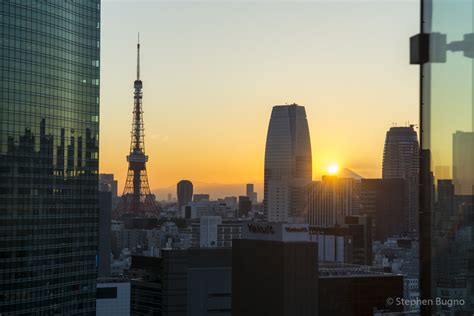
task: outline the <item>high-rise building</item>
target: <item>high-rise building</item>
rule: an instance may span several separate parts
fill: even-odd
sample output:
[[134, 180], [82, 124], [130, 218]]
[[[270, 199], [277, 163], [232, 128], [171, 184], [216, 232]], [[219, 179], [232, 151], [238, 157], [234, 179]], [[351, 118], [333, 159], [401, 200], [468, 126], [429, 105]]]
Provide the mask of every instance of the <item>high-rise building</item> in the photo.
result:
[[344, 226], [349, 228], [349, 233], [352, 237], [353, 243], [353, 263], [361, 265], [371, 266], [373, 262], [373, 254], [372, 250], [373, 238], [373, 233], [372, 218], [368, 216], [346, 216]]
[[252, 210], [252, 202], [248, 196], [239, 196], [239, 202], [238, 215], [239, 217], [244, 216], [248, 216], [249, 214]]
[[100, 60], [100, 1], [31, 1], [14, 0], [0, 2], [1, 21], [0, 26], [0, 69], [2, 77], [0, 85], [0, 251], [0, 314], [7, 315], [90, 315], [95, 314], [98, 199], [99, 100]]
[[193, 193], [193, 185], [191, 181], [187, 180], [182, 180], [178, 182], [177, 187], [177, 193], [178, 203], [180, 208], [188, 204], [192, 201]]
[[408, 232], [408, 228], [406, 218], [407, 211], [406, 180], [399, 178], [395, 179], [362, 179], [360, 186], [360, 214], [372, 217], [374, 240], [383, 241], [389, 237], [398, 236], [405, 236]]
[[119, 201], [118, 194], [118, 181], [114, 179], [114, 174], [100, 174], [99, 177], [99, 190], [102, 191], [108, 191], [112, 193], [112, 207], [113, 209], [117, 206]]
[[406, 191], [408, 207], [408, 212], [404, 221], [407, 221], [409, 232], [414, 232], [418, 231], [418, 203], [419, 199], [418, 195], [419, 175], [419, 146], [417, 134], [414, 128], [414, 124], [406, 127], [393, 127], [388, 131], [386, 135], [383, 159], [383, 167], [382, 174], [384, 179], [402, 178], [406, 180]]
[[404, 306], [401, 304], [391, 303], [387, 303], [387, 298], [403, 298], [403, 284], [404, 278], [402, 275], [391, 273], [384, 273], [373, 268], [359, 265], [352, 265], [336, 263], [320, 263], [319, 270], [318, 311], [319, 315], [403, 315]]
[[112, 196], [117, 196], [118, 192], [118, 184], [117, 180], [114, 179], [114, 174], [107, 174], [101, 173], [99, 176], [99, 184], [101, 189], [102, 187], [102, 191], [108, 191], [112, 192]]
[[254, 191], [254, 184], [246, 184], [246, 195], [250, 200], [253, 205], [256, 205], [257, 203], [257, 192]]
[[457, 131], [453, 135], [453, 167], [452, 171], [453, 177], [453, 183], [455, 187], [455, 195], [467, 195], [471, 196], [474, 195], [474, 132], [465, 132]]
[[282, 222], [306, 220], [307, 215], [304, 208], [305, 200], [304, 192], [306, 185], [312, 181], [312, 159], [310, 135], [304, 106], [293, 105], [282, 105], [273, 107], [266, 140], [264, 175], [264, 214], [269, 222]]
[[253, 205], [257, 205], [258, 201], [258, 196], [257, 192], [253, 192], [250, 198], [251, 201]]
[[136, 255], [132, 256], [132, 262], [129, 274], [131, 281], [131, 315], [186, 315], [187, 303], [187, 280], [188, 252], [184, 250], [167, 250], [162, 252], [162, 257], [156, 257], [140, 256]]
[[277, 316], [304, 315], [318, 315], [318, 256], [318, 243], [309, 241], [309, 236], [306, 224], [263, 224], [256, 223], [246, 225], [245, 239], [234, 240], [232, 247], [232, 315], [240, 316], [273, 315]]
[[354, 192], [357, 180], [346, 178], [339, 178], [335, 176], [324, 176], [321, 181], [314, 181], [306, 186], [306, 205], [309, 225], [323, 227], [331, 227], [337, 224], [342, 224], [344, 220], [345, 216], [354, 215], [353, 211], [356, 207], [356, 202], [354, 196]]
[[443, 226], [454, 220], [455, 212], [455, 186], [452, 180], [437, 180], [437, 200], [435, 205], [434, 226], [437, 227]]
[[209, 315], [231, 316], [232, 312], [231, 308], [232, 286], [232, 254], [230, 248], [212, 249], [198, 248], [185, 250], [163, 250], [161, 257], [133, 256], [130, 272], [131, 280], [131, 315], [188, 315], [192, 316]]
[[250, 198], [252, 194], [254, 191], [254, 185], [252, 184], [246, 184], [246, 196]]
[[111, 255], [112, 251], [111, 228], [112, 200], [112, 193], [108, 191], [99, 191], [99, 207], [98, 230], [98, 278], [105, 278], [110, 276]]

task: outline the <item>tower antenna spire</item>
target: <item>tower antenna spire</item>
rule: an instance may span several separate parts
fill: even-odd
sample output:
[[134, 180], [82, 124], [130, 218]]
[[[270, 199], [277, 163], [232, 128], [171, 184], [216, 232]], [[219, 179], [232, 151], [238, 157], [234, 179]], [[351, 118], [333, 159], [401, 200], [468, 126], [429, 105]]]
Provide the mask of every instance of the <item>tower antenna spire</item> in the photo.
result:
[[140, 35], [138, 31], [138, 35], [137, 50], [137, 80], [140, 80]]

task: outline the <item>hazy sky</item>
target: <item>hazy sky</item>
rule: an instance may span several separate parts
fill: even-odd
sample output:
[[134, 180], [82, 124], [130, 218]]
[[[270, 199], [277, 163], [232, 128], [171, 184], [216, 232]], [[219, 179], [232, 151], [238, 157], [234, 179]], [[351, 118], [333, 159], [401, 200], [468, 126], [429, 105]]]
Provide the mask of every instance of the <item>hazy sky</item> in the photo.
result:
[[101, 172], [115, 173], [122, 191], [127, 169], [126, 156], [129, 150], [133, 100], [133, 82], [135, 78], [137, 33], [140, 32], [142, 55], [143, 104], [145, 113], [146, 151], [149, 156], [148, 171], [151, 188], [170, 187], [182, 178], [209, 183], [239, 183], [263, 181], [265, 139], [272, 105], [295, 102], [306, 107], [312, 141], [314, 178], [319, 177], [333, 161], [366, 177], [381, 176], [381, 164], [385, 131], [394, 124], [418, 123], [418, 67], [409, 65], [409, 37], [419, 31], [419, 1], [180, 1], [119, 1], [103, 0], [102, 5], [101, 154], [100, 158]]

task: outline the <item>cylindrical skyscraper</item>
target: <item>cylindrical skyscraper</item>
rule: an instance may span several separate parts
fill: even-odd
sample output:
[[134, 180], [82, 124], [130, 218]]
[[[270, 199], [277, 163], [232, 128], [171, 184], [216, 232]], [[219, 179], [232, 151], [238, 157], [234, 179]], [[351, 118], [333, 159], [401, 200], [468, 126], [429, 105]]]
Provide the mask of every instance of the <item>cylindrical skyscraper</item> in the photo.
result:
[[265, 155], [264, 180], [264, 211], [266, 219], [270, 222], [290, 222], [306, 220], [304, 187], [312, 181], [312, 159], [310, 135], [304, 106], [293, 104], [287, 105], [274, 106], [272, 112], [267, 135]]
[[177, 187], [177, 191], [178, 203], [180, 208], [188, 204], [192, 201], [193, 193], [193, 185], [191, 181], [187, 180], [182, 180], [178, 182]]
[[383, 178], [408, 178], [414, 175], [418, 175], [419, 165], [419, 146], [417, 134], [413, 125], [405, 127], [393, 127], [387, 132], [386, 136], [383, 159]]
[[393, 127], [387, 132], [386, 137], [383, 158], [383, 168], [382, 173], [384, 179], [395, 178], [405, 179], [407, 191], [407, 199], [408, 203], [407, 207], [408, 211], [407, 226], [409, 232], [413, 232], [418, 231], [418, 204], [419, 158], [419, 144], [417, 135], [413, 125], [405, 127]]

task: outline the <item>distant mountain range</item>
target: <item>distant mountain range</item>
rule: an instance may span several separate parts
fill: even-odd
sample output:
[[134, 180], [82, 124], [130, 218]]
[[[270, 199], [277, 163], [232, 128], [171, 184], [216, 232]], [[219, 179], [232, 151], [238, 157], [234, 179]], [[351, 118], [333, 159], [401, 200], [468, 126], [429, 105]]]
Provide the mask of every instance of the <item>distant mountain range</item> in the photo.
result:
[[[215, 199], [222, 198], [229, 196], [237, 196], [246, 194], [246, 183], [226, 184], [215, 183], [193, 182], [194, 190], [194, 194], [209, 194], [211, 199]], [[177, 198], [177, 190], [176, 186], [169, 186], [171, 187], [153, 189], [152, 192], [157, 196], [158, 200], [166, 200], [169, 193], [172, 193], [173, 198]], [[257, 193], [259, 202], [263, 199], [263, 183], [254, 182], [254, 188]]]
[[[233, 196], [246, 195], [246, 183], [239, 183], [229, 184], [215, 183], [193, 182], [194, 190], [194, 194], [209, 194], [211, 199], [223, 198], [229, 196]], [[152, 189], [152, 193], [156, 195], [158, 200], [166, 200], [169, 193], [171, 193], [173, 198], [177, 198], [177, 190], [176, 186], [168, 186], [170, 187]], [[344, 168], [336, 175], [341, 178], [351, 178], [359, 180], [364, 178], [348, 168]], [[259, 202], [263, 200], [263, 182], [254, 182], [254, 188], [257, 193]]]
[[363, 177], [351, 170], [347, 168], [344, 168], [339, 172], [338, 177], [343, 178], [350, 178], [354, 179], [359, 180], [363, 179]]

